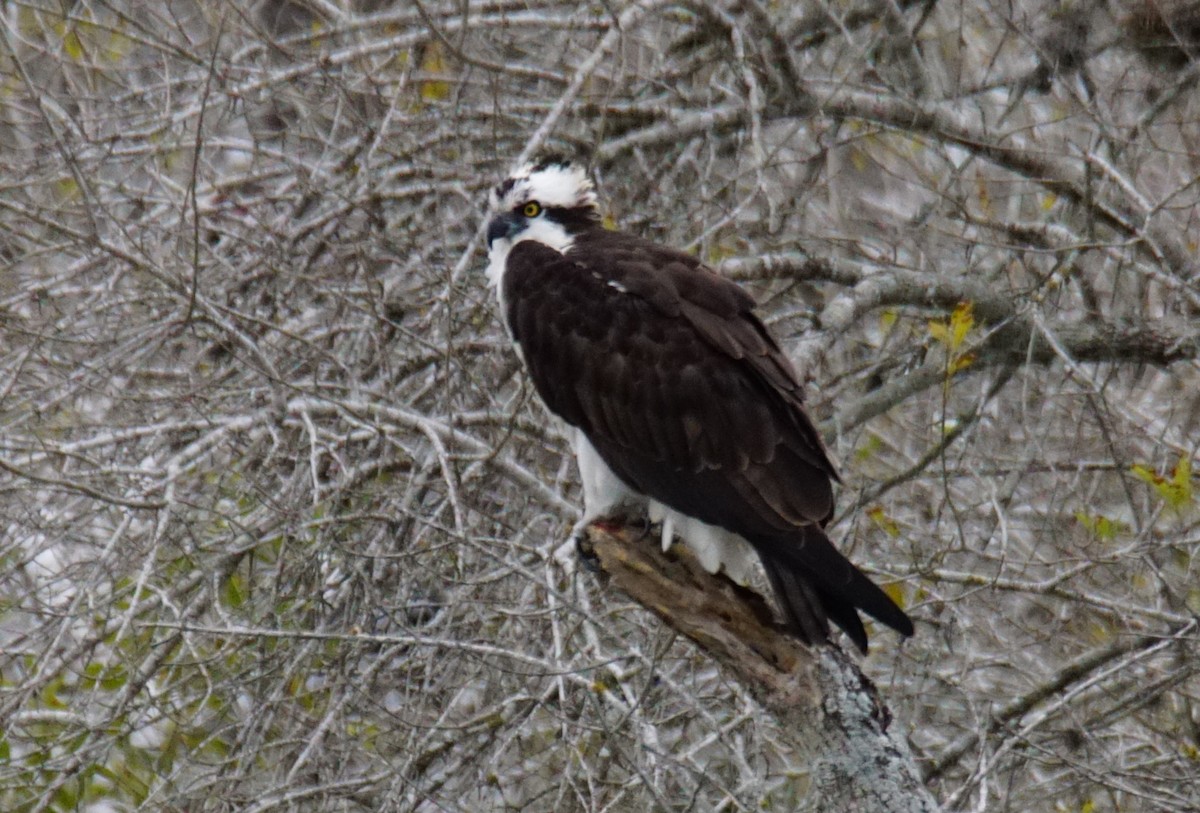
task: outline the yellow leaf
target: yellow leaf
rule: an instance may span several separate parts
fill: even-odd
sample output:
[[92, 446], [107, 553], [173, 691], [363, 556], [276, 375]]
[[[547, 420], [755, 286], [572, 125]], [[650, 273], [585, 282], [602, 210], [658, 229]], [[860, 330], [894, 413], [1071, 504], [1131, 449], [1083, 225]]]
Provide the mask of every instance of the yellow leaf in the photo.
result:
[[616, 679], [610, 675], [603, 675], [594, 679], [591, 685], [591, 690], [597, 693], [602, 693], [610, 691], [618, 686]]
[[737, 246], [726, 240], [719, 240], [709, 246], [707, 261], [709, 265], [715, 265], [728, 258], [737, 256], [739, 253]]
[[975, 325], [975, 320], [973, 314], [973, 305], [969, 302], [963, 302], [956, 306], [947, 320], [929, 320], [929, 332], [933, 338], [952, 352], [959, 350]]
[[1084, 801], [1080, 808], [1080, 813], [1094, 813], [1096, 806], [1094, 800], [1089, 799]]
[[27, 6], [21, 6], [17, 12], [17, 30], [22, 34], [28, 36], [40, 32], [42, 29], [39, 18], [39, 15], [35, 13], [33, 9]]
[[949, 375], [953, 375], [970, 366], [976, 359], [975, 353], [963, 353], [954, 357], [948, 366], [948, 371]]
[[951, 315], [950, 324], [952, 331], [950, 349], [955, 350], [961, 347], [967, 336], [975, 324], [973, 313], [973, 305], [969, 302], [962, 302], [957, 305]]
[[887, 596], [903, 611], [906, 607], [906, 596], [903, 583], [899, 582], [893, 582], [893, 583], [882, 585], [882, 589]]
[[868, 515], [876, 525], [880, 528], [890, 537], [894, 538], [900, 536], [900, 529], [896, 521], [886, 514], [883, 508], [878, 505], [868, 510]]
[[77, 62], [82, 60], [84, 55], [84, 51], [82, 43], [76, 31], [72, 30], [64, 35], [63, 43], [64, 49], [70, 58]]
[[78, 197], [80, 192], [79, 187], [74, 178], [68, 177], [56, 179], [55, 186], [61, 200], [72, 200]]
[[[444, 49], [441, 43], [435, 40], [427, 44], [422, 54], [420, 65], [421, 72], [428, 77], [448, 77], [450, 72]], [[433, 102], [446, 99], [450, 94], [450, 83], [442, 79], [427, 79], [421, 83], [420, 95], [422, 100], [426, 102]]]
[[880, 315], [880, 325], [883, 335], [888, 335], [898, 320], [898, 311], [894, 308], [885, 308]]
[[1097, 621], [1088, 625], [1088, 632], [1090, 637], [1093, 642], [1100, 644], [1106, 643], [1112, 640], [1113, 635], [1110, 627], [1102, 622]]
[[110, 34], [104, 48], [104, 56], [108, 61], [116, 63], [122, 61], [127, 54], [132, 50], [133, 42], [118, 30], [114, 30]]
[[972, 303], [963, 301], [957, 305], [947, 319], [928, 321], [929, 331], [932, 338], [944, 347], [947, 353], [947, 379], [971, 365], [975, 360], [975, 355], [962, 350], [975, 324]]
[[986, 179], [979, 177], [977, 181], [978, 198], [981, 210], [986, 214], [991, 215], [991, 203], [990, 194]]
[[1041, 207], [1044, 211], [1048, 211], [1054, 206], [1057, 201], [1057, 197], [1054, 193], [1049, 193], [1042, 196]]
[[862, 150], [855, 148], [849, 148], [848, 152], [852, 164], [857, 171], [862, 172], [868, 168], [869, 164], [867, 155]]

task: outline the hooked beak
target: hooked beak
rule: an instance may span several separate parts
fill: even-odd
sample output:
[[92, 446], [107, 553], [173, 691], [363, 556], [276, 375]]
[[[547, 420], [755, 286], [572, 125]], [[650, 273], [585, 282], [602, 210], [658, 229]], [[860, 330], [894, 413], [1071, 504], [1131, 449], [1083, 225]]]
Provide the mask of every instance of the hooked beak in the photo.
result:
[[522, 227], [522, 219], [512, 213], [498, 214], [489, 223], [487, 231], [487, 242], [489, 251], [494, 241], [499, 239], [510, 238], [520, 231]]

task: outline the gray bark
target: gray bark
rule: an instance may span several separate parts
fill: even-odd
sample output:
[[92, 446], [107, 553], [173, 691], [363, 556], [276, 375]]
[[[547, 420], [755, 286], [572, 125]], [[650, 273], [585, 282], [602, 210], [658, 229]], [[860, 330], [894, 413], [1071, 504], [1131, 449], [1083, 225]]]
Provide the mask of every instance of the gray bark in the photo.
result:
[[809, 647], [784, 632], [772, 621], [770, 611], [760, 596], [720, 575], [708, 574], [682, 544], [663, 553], [655, 536], [639, 537], [639, 530], [590, 527], [588, 540], [610, 582], [691, 640], [719, 662], [727, 675], [737, 680], [780, 727], [784, 738], [811, 766], [809, 801], [813, 809], [830, 812], [872, 810], [900, 813], [930, 813], [939, 809], [920, 779], [906, 742], [892, 725], [892, 714], [874, 685], [849, 656], [834, 643]]

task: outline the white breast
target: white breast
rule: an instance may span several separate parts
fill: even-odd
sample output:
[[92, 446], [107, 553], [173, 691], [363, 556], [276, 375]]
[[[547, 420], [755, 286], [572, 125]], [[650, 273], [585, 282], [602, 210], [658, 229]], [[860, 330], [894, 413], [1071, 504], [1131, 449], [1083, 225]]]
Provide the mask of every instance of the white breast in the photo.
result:
[[515, 244], [527, 240], [534, 240], [550, 247], [563, 254], [573, 245], [573, 239], [560, 224], [542, 217], [530, 221], [526, 228], [512, 238], [502, 238], [494, 240], [489, 248], [486, 273], [489, 284], [496, 290], [502, 316], [507, 326], [507, 311], [503, 289], [503, 279], [506, 272], [508, 256]]
[[581, 530], [592, 522], [603, 518], [633, 513], [648, 516], [651, 522], [661, 523], [661, 543], [666, 552], [676, 535], [692, 550], [704, 568], [712, 574], [722, 570], [738, 584], [747, 584], [757, 558], [752, 547], [738, 535], [681, 513], [632, 490], [613, 472], [581, 430], [576, 429], [572, 435], [584, 493], [584, 515], [577, 528]]
[[511, 249], [511, 241], [506, 238], [493, 241], [489, 249], [486, 273], [489, 285], [495, 289], [500, 309], [501, 318], [508, 330], [507, 310], [504, 298], [502, 281], [506, 269], [507, 257]]

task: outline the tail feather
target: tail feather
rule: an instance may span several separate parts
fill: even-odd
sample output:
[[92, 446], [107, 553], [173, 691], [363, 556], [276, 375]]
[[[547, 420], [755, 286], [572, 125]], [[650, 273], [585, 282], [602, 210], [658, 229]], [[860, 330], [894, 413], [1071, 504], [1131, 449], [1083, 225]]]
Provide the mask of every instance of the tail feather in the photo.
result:
[[790, 631], [810, 646], [828, 641], [828, 622], [825, 604], [813, 589], [810, 583], [787, 565], [764, 555], [761, 560]]
[[[804, 528], [800, 538], [775, 539], [755, 545], [789, 625], [805, 642], [814, 643], [828, 639], [828, 618], [842, 628], [862, 652], [867, 652], [867, 635], [858, 614], [859, 609], [905, 636], [911, 636], [914, 631], [912, 621], [889, 596], [838, 551], [818, 526]], [[821, 634], [813, 633], [819, 627]]]
[[857, 648], [865, 655], [868, 650], [868, 639], [866, 631], [854, 605], [837, 599], [824, 598], [826, 611], [829, 616], [847, 635], [854, 643]]

